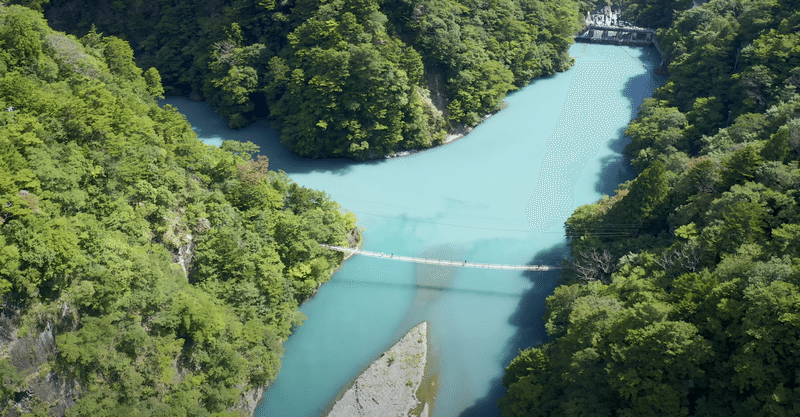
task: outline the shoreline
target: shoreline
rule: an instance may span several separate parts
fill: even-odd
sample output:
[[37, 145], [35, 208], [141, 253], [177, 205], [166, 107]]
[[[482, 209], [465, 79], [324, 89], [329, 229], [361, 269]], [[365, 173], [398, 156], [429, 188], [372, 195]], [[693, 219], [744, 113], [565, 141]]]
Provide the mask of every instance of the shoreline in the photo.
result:
[[445, 138], [441, 143], [425, 148], [404, 150], [381, 156], [377, 156], [374, 158], [369, 158], [368, 160], [392, 159], [410, 156], [420, 152], [427, 151], [447, 145], [465, 137], [484, 122], [493, 116], [505, 109], [509, 105], [504, 101], [502, 101], [498, 110], [484, 115], [478, 123], [474, 126], [460, 126], [452, 130], [452, 133], [448, 133]]
[[[372, 161], [396, 158], [410, 156], [416, 153], [440, 147], [456, 141], [466, 136], [472, 131], [488, 119], [506, 108], [508, 104], [503, 100], [500, 104], [498, 109], [482, 116], [480, 120], [476, 125], [472, 126], [459, 125], [447, 133], [444, 140], [440, 143], [426, 148], [419, 148], [407, 149], [383, 155], [371, 155], [366, 158], [366, 161]], [[200, 102], [208, 105], [207, 100], [203, 97], [195, 96], [191, 93], [169, 95], [167, 98], [176, 97], [191, 100], [189, 101]], [[264, 122], [272, 126], [269, 117], [260, 117], [255, 119], [246, 127], [259, 122]], [[298, 156], [281, 144], [288, 152], [294, 156], [305, 159], [305, 157]], [[328, 156], [319, 159], [335, 159], [344, 157]], [[218, 111], [212, 107], [215, 114], [219, 115]], [[162, 104], [163, 99], [158, 101], [160, 107]], [[353, 158], [352, 161], [359, 162]], [[232, 128], [228, 127], [228, 129], [237, 130]]]
[[425, 335], [427, 340], [427, 360], [423, 372], [421, 382], [415, 393], [419, 404], [408, 413], [409, 417], [427, 417], [432, 414], [435, 407], [436, 397], [438, 393], [439, 380], [438, 363], [438, 357], [432, 353], [430, 338], [430, 325], [428, 325], [428, 330]]
[[355, 417], [409, 415], [428, 417], [431, 404], [423, 400], [417, 395], [423, 390], [423, 397], [427, 397], [424, 386], [430, 379], [426, 373], [428, 367], [429, 339], [428, 322], [424, 321], [414, 327], [389, 349], [382, 354], [357, 376], [322, 415], [330, 417]]
[[[311, 295], [300, 304], [301, 306], [311, 299], [313, 299], [324, 284], [330, 282], [333, 276], [344, 266], [344, 262], [351, 258], [351, 257], [355, 255], [355, 251], [350, 253], [346, 253], [341, 262], [336, 268], [332, 270], [330, 274], [330, 278], [326, 282], [319, 283]], [[364, 241], [362, 231], [364, 230], [363, 227], [358, 227], [358, 226], [354, 229], [357, 233], [358, 239], [355, 245], [347, 245], [352, 249], [360, 250], [362, 247]]]

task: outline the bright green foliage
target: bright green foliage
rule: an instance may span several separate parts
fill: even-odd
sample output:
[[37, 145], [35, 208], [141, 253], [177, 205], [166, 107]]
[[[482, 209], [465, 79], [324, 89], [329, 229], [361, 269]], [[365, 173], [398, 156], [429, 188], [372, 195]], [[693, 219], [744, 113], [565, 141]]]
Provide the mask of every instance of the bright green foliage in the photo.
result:
[[569, 38], [578, 28], [578, 4], [570, 2], [518, 1], [503, 0], [486, 2], [469, 1], [460, 3], [447, 0], [428, 0], [418, 3], [405, 0], [396, 0], [396, 7], [404, 13], [399, 18], [407, 22], [406, 26], [415, 36], [414, 46], [418, 48], [426, 63], [443, 70], [451, 100], [448, 109], [453, 120], [470, 125], [476, 124], [482, 115], [496, 110], [507, 92], [525, 84], [535, 78], [568, 68], [572, 61], [565, 52], [570, 42]]
[[9, 400], [16, 391], [22, 380], [16, 368], [6, 359], [0, 359], [0, 412], [5, 412], [11, 405]]
[[[297, 307], [330, 277], [343, 255], [322, 249], [317, 243], [345, 245], [356, 221], [323, 193], [298, 186], [284, 175], [268, 170], [268, 161], [252, 143], [225, 142], [220, 150], [200, 143], [183, 116], [169, 106], [160, 109], [154, 98], [163, 94], [158, 70], [141, 71], [134, 63], [132, 50], [123, 39], [102, 37], [93, 31], [80, 40], [51, 30], [37, 13], [19, 6], [8, 6], [0, 14], [1, 59], [0, 76], [0, 298], [6, 318], [15, 310], [23, 311], [18, 320], [30, 331], [43, 327], [54, 329], [58, 354], [45, 368], [67, 381], [76, 381], [78, 402], [66, 412], [70, 416], [135, 415], [226, 415], [246, 390], [263, 386], [276, 377], [283, 351], [281, 343], [300, 322]], [[0, 412], [38, 376], [28, 371], [24, 376], [4, 359], [0, 363]]]
[[147, 93], [156, 98], [163, 98], [165, 93], [162, 86], [162, 82], [161, 77], [156, 68], [151, 67], [143, 74], [145, 81], [147, 85]]
[[[158, 68], [158, 74], [145, 73], [145, 90], [157, 96], [163, 93], [151, 86], [159, 73], [169, 94], [191, 94], [210, 103], [233, 127], [242, 127], [268, 115], [281, 131], [284, 144], [296, 154], [314, 158], [322, 157], [375, 158], [398, 150], [433, 146], [444, 138], [446, 130], [460, 124], [475, 125], [486, 114], [499, 110], [506, 94], [538, 77], [567, 69], [573, 63], [566, 51], [579, 24], [578, 1], [530, 0], [457, 1], [363, 0], [234, 1], [216, 0], [169, 2], [124, 2], [53, 0], [46, 5], [47, 14], [58, 29], [97, 38], [94, 24], [104, 32], [131, 41], [141, 66]], [[113, 42], [101, 41], [94, 56], [103, 55], [116, 48]]]
[[[551, 342], [522, 352], [508, 367], [503, 382], [508, 391], [499, 404], [505, 416], [737, 416], [796, 415], [800, 405], [798, 330], [800, 311], [800, 114], [800, 79], [797, 75], [800, 17], [795, 3], [769, 0], [713, 1], [676, 14], [660, 43], [671, 59], [669, 78], [653, 99], [646, 100], [626, 131], [633, 141], [625, 151], [640, 175], [619, 187], [615, 195], [577, 209], [565, 225], [573, 257], [571, 271], [564, 271], [568, 282], [548, 298], [545, 323]], [[655, 2], [641, 10], [643, 15], [657, 11]]]
[[665, 103], [654, 99], [645, 99], [639, 110], [638, 118], [631, 122], [625, 132], [631, 138], [631, 142], [625, 149], [627, 155], [632, 161], [632, 165], [639, 170], [653, 162], [655, 157], [659, 155], [667, 156], [680, 151], [687, 152], [688, 148], [684, 137], [688, 124], [686, 116], [674, 107], [665, 107]]
[[495, 61], [487, 61], [478, 68], [464, 70], [459, 73], [453, 81], [453, 87], [456, 93], [448, 106], [448, 110], [453, 118], [469, 125], [477, 124], [480, 120], [480, 116], [488, 110], [494, 110], [508, 91], [514, 89], [512, 72]]
[[675, 16], [674, 24], [661, 26], [670, 28], [662, 33], [661, 44], [670, 66], [670, 78], [665, 86], [656, 92], [660, 107], [676, 107], [685, 114], [692, 127], [688, 133], [695, 142], [703, 135], [712, 135], [720, 128], [730, 126], [738, 116], [751, 112], [761, 112], [778, 103], [789, 101], [797, 91], [800, 81], [797, 28], [800, 23], [800, 16], [793, 2], [772, 0], [746, 0], [733, 2], [712, 1], [700, 7], [693, 8]]
[[241, 33], [238, 29], [238, 25], [234, 24], [232, 38], [214, 44], [211, 53], [209, 67], [213, 78], [205, 80], [204, 91], [210, 102], [215, 104], [222, 116], [228, 120], [231, 127], [238, 128], [247, 124], [244, 114], [252, 112], [255, 106], [250, 99], [250, 95], [256, 92], [259, 87], [258, 74], [255, 68], [261, 60], [265, 47], [261, 44], [255, 44], [245, 47], [241, 46]]

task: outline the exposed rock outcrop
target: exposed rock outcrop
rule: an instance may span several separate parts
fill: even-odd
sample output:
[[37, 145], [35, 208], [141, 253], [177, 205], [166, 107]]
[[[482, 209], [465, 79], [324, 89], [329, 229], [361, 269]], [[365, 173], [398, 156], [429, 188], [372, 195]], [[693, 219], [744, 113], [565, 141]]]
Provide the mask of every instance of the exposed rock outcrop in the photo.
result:
[[[40, 332], [33, 331], [20, 338], [17, 320], [20, 313], [7, 308], [5, 311], [0, 310], [0, 358], [9, 360], [23, 380], [21, 388], [9, 403], [1, 404], [9, 407], [5, 411], [8, 416], [20, 416], [38, 409], [47, 409], [50, 415], [63, 416], [68, 408], [74, 405], [80, 390], [73, 380], [66, 378], [51, 369], [51, 364], [57, 353], [53, 325], [48, 322]], [[65, 309], [64, 314], [69, 314]]]
[[[419, 401], [416, 394], [423, 379], [427, 355], [427, 322], [423, 322], [413, 328], [397, 343], [366, 369], [333, 407], [327, 417], [408, 416], [412, 409], [417, 408]], [[424, 407], [421, 416], [427, 416], [428, 407]]]
[[266, 389], [266, 387], [259, 387], [243, 392], [239, 401], [231, 408], [227, 411], [240, 412], [247, 416], [253, 416], [258, 405], [261, 400]]

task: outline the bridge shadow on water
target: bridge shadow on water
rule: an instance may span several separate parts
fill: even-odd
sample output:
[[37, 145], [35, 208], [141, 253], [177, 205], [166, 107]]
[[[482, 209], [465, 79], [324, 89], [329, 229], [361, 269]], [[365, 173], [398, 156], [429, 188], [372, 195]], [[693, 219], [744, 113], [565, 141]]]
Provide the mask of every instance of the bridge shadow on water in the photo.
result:
[[[524, 271], [524, 275], [534, 283], [534, 287], [522, 295], [516, 310], [509, 319], [509, 323], [517, 329], [515, 334], [508, 343], [505, 350], [506, 353], [502, 360], [503, 366], [507, 366], [520, 350], [541, 344], [547, 341], [547, 337], [544, 327], [543, 317], [545, 312], [545, 299], [552, 294], [559, 281], [561, 274], [560, 269], [546, 272], [536, 271]], [[458, 417], [500, 417], [500, 412], [496, 402], [503, 394], [505, 390], [502, 386], [502, 376], [490, 381], [490, 390], [484, 397], [479, 399], [471, 406], [462, 412]], [[542, 264], [555, 265], [568, 256], [569, 250], [565, 243], [540, 252], [534, 256], [528, 265], [538, 265]]]
[[[520, 293], [481, 290], [449, 287], [445, 285], [436, 285], [414, 284], [373, 281], [347, 280], [332, 280], [324, 285], [331, 286], [375, 287], [384, 287], [403, 288], [429, 290], [435, 292], [448, 292], [504, 298], [520, 298]], [[449, 268], [447, 267], [439, 267], [442, 268]]]

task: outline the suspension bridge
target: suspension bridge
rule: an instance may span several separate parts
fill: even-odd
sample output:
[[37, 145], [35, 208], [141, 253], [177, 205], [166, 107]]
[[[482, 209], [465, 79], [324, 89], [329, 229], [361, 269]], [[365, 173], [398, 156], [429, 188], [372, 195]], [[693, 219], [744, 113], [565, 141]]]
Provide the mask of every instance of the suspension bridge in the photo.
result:
[[537, 265], [513, 265], [499, 264], [462, 262], [454, 261], [412, 257], [368, 251], [324, 244], [320, 244], [320, 246], [331, 250], [342, 252], [348, 254], [356, 254], [378, 258], [422, 264], [444, 266], [478, 268], [497, 270], [514, 270], [537, 271], [545, 271], [558, 270], [563, 269], [559, 266]]

